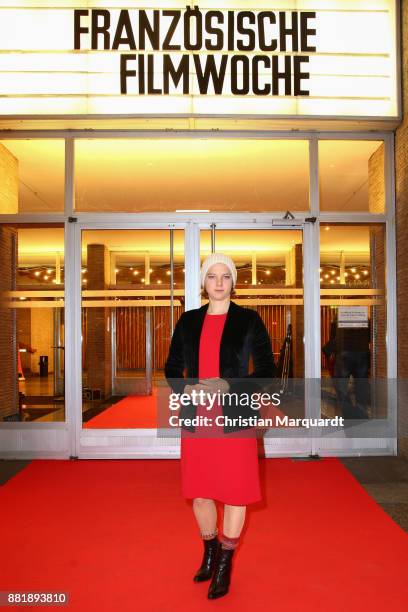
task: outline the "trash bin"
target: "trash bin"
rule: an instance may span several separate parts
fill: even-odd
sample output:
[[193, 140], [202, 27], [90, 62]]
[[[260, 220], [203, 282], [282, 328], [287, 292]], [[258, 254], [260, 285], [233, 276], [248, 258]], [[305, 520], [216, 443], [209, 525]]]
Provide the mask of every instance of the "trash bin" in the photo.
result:
[[48, 375], [48, 356], [43, 356], [45, 355], [41, 356], [40, 357], [39, 365], [40, 369], [40, 377], [47, 377]]

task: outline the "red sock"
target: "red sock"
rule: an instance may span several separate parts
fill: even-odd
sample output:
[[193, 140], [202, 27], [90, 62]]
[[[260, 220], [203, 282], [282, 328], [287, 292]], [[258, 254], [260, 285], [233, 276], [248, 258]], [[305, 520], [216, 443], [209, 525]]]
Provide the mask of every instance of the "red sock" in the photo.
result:
[[218, 534], [218, 529], [216, 528], [214, 532], [205, 534], [201, 533], [201, 535], [202, 539], [207, 540], [214, 539]]
[[239, 541], [239, 537], [233, 538], [228, 537], [223, 534], [221, 538], [221, 547], [224, 549], [230, 550], [234, 550], [238, 545]]

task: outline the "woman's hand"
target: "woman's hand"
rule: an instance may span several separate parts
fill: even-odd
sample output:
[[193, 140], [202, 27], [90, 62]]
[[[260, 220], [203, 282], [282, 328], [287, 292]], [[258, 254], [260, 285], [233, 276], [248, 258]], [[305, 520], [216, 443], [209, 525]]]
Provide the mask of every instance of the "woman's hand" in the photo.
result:
[[198, 392], [203, 388], [201, 384], [198, 383], [193, 385], [187, 384], [184, 388], [183, 394], [184, 393], [190, 395], [192, 395], [191, 394], [193, 390]]
[[214, 378], [200, 379], [199, 382], [193, 385], [186, 385], [184, 389], [184, 393], [191, 395], [192, 391], [199, 393], [200, 391], [204, 392], [203, 402], [206, 403], [206, 395], [212, 395], [218, 393], [227, 393], [230, 387], [229, 384], [226, 380], [216, 377], [218, 378]]
[[206, 379], [200, 379], [199, 382], [206, 393], [211, 393], [211, 394], [220, 392], [221, 393], [227, 393], [230, 387], [229, 383], [225, 380], [221, 378], [208, 378]]

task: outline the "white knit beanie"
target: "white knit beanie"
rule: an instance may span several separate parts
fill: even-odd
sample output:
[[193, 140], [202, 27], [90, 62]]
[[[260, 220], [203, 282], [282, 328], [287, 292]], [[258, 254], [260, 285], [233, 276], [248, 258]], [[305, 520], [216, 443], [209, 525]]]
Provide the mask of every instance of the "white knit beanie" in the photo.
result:
[[201, 285], [203, 288], [207, 272], [212, 265], [219, 263], [225, 264], [229, 269], [232, 275], [233, 287], [236, 285], [237, 275], [237, 271], [234, 263], [231, 258], [227, 255], [223, 253], [213, 253], [204, 259], [202, 264], [200, 273], [201, 279]]

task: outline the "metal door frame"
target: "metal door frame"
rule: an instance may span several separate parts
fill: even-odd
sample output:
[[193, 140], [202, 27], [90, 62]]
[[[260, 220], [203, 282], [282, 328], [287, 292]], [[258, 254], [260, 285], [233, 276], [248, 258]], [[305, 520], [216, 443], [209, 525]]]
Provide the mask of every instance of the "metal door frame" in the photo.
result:
[[[65, 139], [65, 212], [1, 215], [0, 223], [63, 223], [65, 228], [65, 257], [70, 263], [65, 270], [65, 372], [66, 422], [34, 423], [1, 423], [0, 440], [5, 449], [1, 456], [8, 458], [87, 456], [86, 449], [81, 447], [78, 417], [82, 399], [80, 386], [81, 346], [81, 291], [80, 272], [81, 268], [79, 227], [88, 228], [122, 229], [165, 228], [185, 229], [185, 249], [186, 269], [185, 304], [187, 309], [194, 308], [199, 290], [199, 223], [215, 222], [220, 226], [233, 228], [244, 227], [276, 227], [284, 212], [254, 213], [162, 213], [83, 213], [74, 211], [74, 141], [83, 138], [184, 138], [309, 140], [310, 209], [298, 218], [316, 217], [316, 223], [304, 225], [304, 265], [305, 269], [304, 298], [305, 318], [308, 322], [305, 338], [306, 376], [320, 378], [319, 244], [320, 223], [370, 224], [374, 222], [386, 224], [387, 352], [387, 378], [395, 384], [397, 380], [397, 330], [394, 133], [385, 131], [277, 131], [253, 130], [232, 132], [220, 130], [216, 132], [183, 130], [167, 132], [150, 130], [99, 130], [55, 131], [10, 130], [2, 132], [2, 139]], [[385, 188], [386, 210], [384, 214], [319, 212], [318, 141], [337, 140], [383, 140], [385, 152]], [[96, 443], [88, 447], [90, 457], [153, 457], [158, 456], [177, 457], [172, 448], [166, 455], [164, 444], [157, 455], [148, 445], [150, 433], [146, 436], [141, 433], [137, 439], [145, 442], [137, 449], [125, 430], [112, 430], [107, 432], [116, 438], [121, 437], [123, 443], [120, 452], [107, 454], [103, 448], [98, 455]], [[337, 445], [322, 445], [321, 440], [315, 440], [313, 450], [326, 455], [397, 454], [397, 439], [393, 436], [380, 446], [364, 449], [344, 444], [342, 448]], [[316, 413], [317, 405], [312, 402], [309, 411]], [[392, 388], [389, 401], [394, 401]]]
[[[308, 383], [308, 379], [316, 379], [320, 377], [320, 360], [313, 358], [320, 352], [315, 350], [316, 345], [320, 347], [320, 315], [319, 306], [320, 274], [315, 275], [316, 268], [314, 258], [320, 257], [319, 246], [318, 223], [314, 220], [307, 221], [304, 214], [300, 214], [290, 221], [275, 219], [273, 223], [257, 222], [252, 218], [252, 223], [221, 222], [215, 222], [215, 230], [260, 230], [279, 231], [297, 230], [302, 232], [303, 268], [303, 312], [304, 322], [316, 319], [313, 325], [304, 325], [304, 336], [303, 341], [304, 347], [305, 375], [305, 416], [311, 417], [320, 412], [320, 397], [311, 399], [312, 395], [315, 391], [314, 386]], [[265, 457], [282, 456], [306, 456], [314, 453], [314, 445], [312, 439], [294, 436], [293, 438], [264, 438]], [[211, 230], [211, 221], [199, 223], [199, 230]], [[317, 283], [317, 310], [316, 306], [316, 281]], [[197, 300], [196, 308], [200, 305]]]
[[73, 335], [74, 341], [72, 345], [73, 354], [71, 357], [75, 364], [73, 375], [74, 384], [70, 384], [70, 391], [67, 395], [67, 401], [71, 405], [66, 409], [70, 412], [72, 426], [70, 430], [72, 455], [79, 458], [144, 458], [177, 457], [179, 453], [179, 447], [176, 441], [157, 438], [156, 429], [82, 429], [82, 365], [81, 332], [81, 231], [86, 230], [135, 230], [160, 229], [164, 230], [177, 229], [184, 230], [186, 224], [182, 222], [178, 223], [123, 223], [73, 222], [67, 229], [75, 255], [71, 266], [72, 278], [66, 280], [70, 285], [72, 290], [71, 297]]

